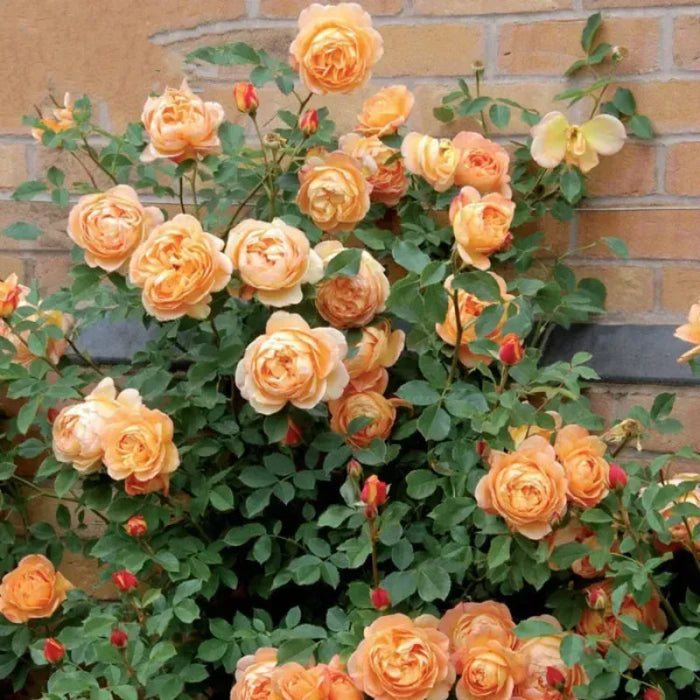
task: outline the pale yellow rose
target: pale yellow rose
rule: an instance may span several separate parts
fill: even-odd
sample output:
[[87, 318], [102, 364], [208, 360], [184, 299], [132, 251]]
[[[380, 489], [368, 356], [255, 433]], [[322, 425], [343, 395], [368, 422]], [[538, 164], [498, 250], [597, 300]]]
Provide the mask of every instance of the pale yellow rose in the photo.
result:
[[509, 162], [508, 152], [501, 146], [476, 132], [469, 132], [461, 131], [452, 140], [453, 145], [459, 149], [460, 159], [455, 175], [455, 185], [460, 186], [472, 186], [483, 194], [496, 192], [509, 199], [511, 198], [510, 177], [508, 172]]
[[415, 132], [411, 132], [403, 138], [401, 150], [405, 165], [409, 172], [422, 177], [438, 192], [442, 192], [450, 188], [454, 183], [455, 174], [460, 161], [460, 152], [449, 139], [438, 139]]
[[686, 362], [700, 354], [700, 302], [691, 306], [688, 317], [688, 323], [677, 328], [674, 335], [678, 338], [695, 346], [678, 358], [678, 362]]
[[177, 162], [217, 152], [221, 146], [217, 131], [224, 118], [224, 110], [220, 104], [213, 102], [205, 102], [190, 90], [187, 82], [184, 78], [179, 89], [167, 88], [162, 95], [148, 98], [145, 104], [141, 118], [150, 141], [141, 155], [141, 161], [150, 162], [159, 158], [169, 158]]
[[266, 326], [265, 334], [257, 337], [246, 349], [244, 356], [237, 365], [235, 377], [237, 387], [256, 412], [267, 415], [277, 412], [289, 402], [301, 409], [311, 409], [322, 401], [339, 398], [348, 382], [348, 374], [342, 362], [347, 352], [347, 344], [342, 333], [334, 328], [311, 328], [301, 315], [278, 311], [270, 316]]
[[46, 117], [40, 119], [41, 124], [46, 128], [44, 129], [37, 127], [31, 129], [32, 136], [36, 141], [41, 142], [45, 129], [55, 133], [60, 133], [69, 129], [75, 125], [74, 118], [74, 110], [69, 92], [64, 94], [64, 98], [63, 105], [53, 110], [53, 117]]
[[362, 87], [370, 78], [372, 68], [383, 54], [382, 36], [373, 28], [370, 15], [355, 3], [341, 3], [337, 5], [322, 5], [314, 3], [305, 8], [300, 14], [298, 20], [299, 31], [290, 47], [290, 63], [299, 73], [301, 80], [310, 91], [317, 94], [336, 93], [349, 93]]
[[235, 681], [230, 694], [230, 700], [271, 700], [271, 676], [277, 665], [277, 650], [273, 648], [260, 648], [252, 655], [243, 656], [236, 664]]
[[414, 96], [405, 85], [393, 85], [382, 89], [363, 102], [361, 111], [357, 118], [358, 124], [357, 131], [367, 136], [382, 136], [396, 132], [407, 120], [414, 105]]
[[504, 646], [511, 648], [515, 646], [517, 638], [513, 632], [515, 625], [508, 607], [501, 603], [489, 600], [482, 602], [463, 602], [459, 603], [444, 614], [440, 622], [439, 628], [450, 640], [450, 650], [454, 651], [465, 648], [475, 636], [486, 636], [490, 638], [499, 640]]
[[126, 185], [118, 185], [102, 193], [92, 194], [81, 197], [70, 212], [67, 231], [74, 243], [84, 250], [85, 262], [91, 267], [99, 267], [109, 272], [118, 271], [123, 272], [130, 257], [152, 228], [162, 223], [164, 218], [160, 208], [142, 206], [134, 189]]
[[282, 219], [276, 218], [270, 223], [251, 219], [244, 220], [230, 231], [224, 253], [232, 260], [234, 271], [238, 271], [241, 281], [254, 291], [259, 301], [268, 306], [280, 307], [300, 303], [303, 297], [301, 287], [305, 283], [316, 283], [323, 275], [323, 265], [318, 255], [310, 247], [307, 237], [302, 231], [287, 224]]
[[388, 373], [386, 368], [395, 364], [404, 348], [405, 340], [405, 333], [401, 330], [392, 330], [389, 321], [383, 320], [376, 324], [362, 328], [362, 335], [359, 341], [353, 346], [354, 354], [343, 361], [350, 377], [348, 388], [354, 391], [375, 391], [383, 394], [388, 384]]
[[224, 242], [212, 234], [204, 232], [198, 220], [191, 215], [181, 214], [153, 229], [146, 239], [136, 250], [130, 261], [129, 276], [132, 283], [143, 289], [142, 302], [147, 312], [162, 322], [185, 316], [202, 319], [209, 315], [212, 292], [220, 291], [228, 284], [232, 271], [232, 262], [222, 251]]
[[626, 136], [625, 127], [619, 119], [607, 114], [598, 115], [581, 125], [570, 125], [566, 117], [560, 112], [554, 111], [545, 115], [540, 122], [531, 129], [532, 140], [531, 155], [538, 164], [545, 168], [554, 168], [564, 160], [569, 165], [575, 165], [585, 174], [599, 163], [598, 155], [611, 155], [618, 152], [623, 147]]

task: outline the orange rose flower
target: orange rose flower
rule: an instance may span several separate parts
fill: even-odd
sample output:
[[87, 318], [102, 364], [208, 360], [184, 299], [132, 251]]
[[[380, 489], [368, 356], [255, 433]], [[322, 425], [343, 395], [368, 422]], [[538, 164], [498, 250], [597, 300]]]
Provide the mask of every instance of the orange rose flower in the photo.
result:
[[404, 700], [443, 700], [448, 697], [455, 679], [455, 671], [449, 659], [449, 639], [437, 630], [438, 620], [430, 615], [421, 615], [414, 621], [402, 614], [393, 614], [380, 617], [364, 630], [364, 638], [348, 661], [348, 673], [358, 688], [375, 700], [393, 700], [398, 697]]
[[272, 700], [328, 700], [330, 693], [330, 678], [326, 666], [315, 666], [308, 668], [294, 662], [288, 662], [274, 669], [271, 675], [271, 692], [270, 696]]
[[513, 633], [515, 625], [508, 607], [504, 604], [492, 601], [482, 602], [461, 602], [444, 614], [440, 622], [439, 628], [450, 640], [450, 650], [454, 651], [467, 647], [470, 643], [470, 639], [484, 636], [499, 640], [505, 647], [514, 648], [517, 639]]
[[459, 186], [471, 186], [483, 194], [495, 192], [510, 200], [512, 192], [509, 185], [510, 177], [508, 173], [509, 161], [509, 155], [504, 148], [478, 133], [461, 131], [452, 140], [453, 145], [459, 149], [460, 159], [455, 175], [455, 184]]
[[268, 415], [279, 411], [289, 402], [301, 409], [310, 409], [322, 401], [339, 398], [348, 382], [348, 374], [342, 362], [347, 352], [347, 344], [341, 332], [332, 328], [311, 328], [301, 315], [278, 311], [271, 315], [267, 323], [265, 333], [254, 340], [246, 349], [244, 356], [237, 365], [235, 379], [242, 396], [248, 401], [256, 412]]
[[128, 496], [143, 495], [151, 493], [162, 492], [165, 496], [169, 496], [170, 478], [170, 474], [162, 473], [151, 479], [145, 480], [140, 480], [132, 474], [125, 479], [124, 484], [124, 491]]
[[493, 451], [489, 455], [490, 470], [478, 483], [475, 494], [478, 505], [488, 513], [500, 515], [510, 528], [531, 539], [541, 539], [552, 531], [552, 521], [557, 520], [565, 514], [567, 506], [566, 496], [567, 482], [564, 469], [558, 461], [551, 445], [542, 436], [532, 436], [524, 441], [515, 451], [509, 454]]
[[270, 223], [251, 219], [244, 220], [229, 232], [225, 253], [232, 261], [234, 270], [238, 271], [242, 282], [253, 290], [262, 304], [279, 307], [300, 303], [303, 297], [301, 287], [305, 283], [316, 283], [323, 275], [323, 263], [315, 251], [311, 250], [306, 235], [298, 229], [288, 225], [282, 219], [276, 218]]
[[10, 317], [19, 304], [21, 294], [23, 289], [28, 289], [18, 283], [18, 278], [16, 274], [12, 272], [5, 281], [0, 281], [0, 317]]
[[516, 448], [528, 437], [532, 435], [539, 435], [550, 441], [551, 436], [561, 427], [562, 421], [560, 414], [555, 411], [546, 411], [547, 415], [551, 416], [554, 421], [554, 429], [543, 428], [537, 425], [524, 425], [507, 428], [513, 441]]
[[314, 224], [323, 231], [334, 232], [351, 230], [355, 224], [363, 219], [369, 209], [371, 185], [367, 182], [357, 160], [339, 150], [325, 155], [310, 157], [299, 171], [300, 188], [296, 200], [300, 210], [311, 218]]
[[339, 656], [335, 655], [325, 667], [329, 676], [330, 686], [328, 700], [362, 700], [363, 696], [361, 692], [357, 689], [352, 680], [345, 671], [344, 667], [340, 660]]
[[166, 414], [156, 409], [150, 409], [143, 405], [142, 398], [135, 389], [125, 389], [119, 396], [119, 408], [111, 417], [102, 431], [102, 441], [104, 452], [103, 460], [110, 478], [117, 480], [124, 480], [131, 476], [142, 482], [150, 480], [162, 475], [170, 474], [178, 468], [180, 462], [177, 448], [173, 443], [173, 422]]
[[437, 192], [442, 192], [448, 189], [453, 185], [460, 154], [449, 139], [438, 139], [415, 132], [411, 132], [403, 138], [401, 150], [408, 171], [424, 178]]
[[220, 140], [217, 134], [220, 125], [224, 119], [224, 110], [220, 104], [213, 102], [205, 102], [190, 90], [185, 78], [179, 89], [166, 88], [163, 95], [148, 98], [144, 106], [141, 120], [150, 139], [149, 143], [141, 154], [141, 161], [150, 162], [160, 158], [169, 158], [177, 162], [217, 152], [220, 146]]
[[74, 118], [74, 110], [69, 93], [65, 93], [63, 107], [57, 107], [53, 112], [53, 117], [49, 117], [41, 118], [40, 121], [44, 129], [37, 127], [31, 129], [32, 138], [41, 143], [44, 132], [47, 130], [54, 133], [60, 133], [69, 129], [75, 125]]
[[349, 93], [362, 87], [370, 78], [372, 68], [384, 53], [381, 35], [372, 27], [371, 16], [355, 3], [341, 3], [337, 5], [322, 5], [313, 3], [300, 13], [298, 21], [299, 32], [290, 47], [290, 65], [299, 72], [301, 80], [310, 91], [317, 94], [336, 93]]
[[609, 493], [609, 463], [602, 458], [606, 451], [606, 445], [600, 438], [590, 435], [585, 428], [575, 425], [567, 425], [557, 433], [554, 448], [557, 456], [564, 467], [568, 481], [567, 494], [570, 501], [585, 508], [590, 508], [596, 505]]
[[482, 270], [487, 270], [490, 266], [490, 255], [508, 246], [513, 238], [510, 229], [515, 209], [515, 203], [498, 193], [491, 193], [482, 197], [475, 188], [467, 186], [462, 188], [459, 194], [453, 199], [449, 212], [450, 221], [452, 225], [458, 253], [464, 262]]
[[273, 648], [260, 648], [252, 655], [243, 656], [237, 663], [235, 674], [235, 683], [231, 689], [230, 700], [269, 700], [271, 696], [271, 676], [276, 667], [277, 650]]
[[376, 324], [362, 328], [362, 335], [360, 339], [352, 348], [344, 362], [350, 378], [348, 389], [355, 391], [374, 391], [383, 394], [387, 387], [388, 381], [388, 373], [386, 368], [395, 364], [403, 350], [405, 342], [405, 333], [401, 330], [392, 330], [389, 321], [383, 320]]
[[[556, 548], [574, 542], [583, 544], [593, 549], [599, 549], [600, 545], [594, 532], [580, 523], [579, 519], [571, 518], [567, 525], [556, 529], [547, 537], [548, 551], [550, 556]], [[587, 579], [598, 578], [604, 575], [607, 568], [597, 569], [592, 565], [588, 555], [574, 561], [570, 567], [573, 572], [579, 576]], [[552, 570], [559, 571], [559, 567], [550, 560], [549, 565]], [[610, 551], [618, 551], [618, 544], [614, 542]]]
[[674, 334], [675, 337], [694, 345], [694, 347], [684, 353], [678, 358], [678, 362], [686, 362], [700, 354], [700, 302], [691, 306], [688, 317], [688, 323], [677, 328]]
[[380, 90], [363, 103], [361, 112], [358, 116], [358, 122], [357, 131], [367, 136], [382, 136], [394, 133], [406, 122], [414, 105], [414, 96], [405, 85], [393, 85]]
[[[695, 482], [696, 486], [690, 491], [676, 499], [662, 510], [660, 514], [666, 521], [671, 534], [672, 542], [671, 548], [683, 546], [689, 549], [700, 549], [700, 536], [696, 536], [691, 544], [691, 538], [696, 528], [700, 523], [700, 516], [687, 515], [685, 519], [686, 523], [675, 511], [675, 507], [685, 503], [700, 508], [700, 474], [694, 473], [683, 473], [675, 475], [672, 479], [665, 480], [667, 485], [678, 485], [689, 482]], [[666, 548], [661, 545], [661, 549]]]
[[137, 193], [128, 185], [118, 185], [102, 193], [92, 194], [81, 197], [70, 213], [67, 231], [70, 237], [84, 252], [85, 262], [91, 267], [99, 267], [109, 272], [123, 271], [129, 259], [137, 247], [145, 238], [151, 229], [163, 222], [164, 218], [160, 209], [156, 207], [143, 207], [139, 201]]
[[221, 251], [225, 243], [219, 238], [203, 231], [200, 223], [194, 216], [179, 213], [173, 219], [154, 228], [143, 243], [138, 247], [130, 261], [129, 276], [132, 283], [143, 289], [142, 302], [147, 312], [161, 321], [174, 320], [185, 315], [200, 319], [206, 318], [210, 312], [211, 294], [224, 288], [228, 284], [232, 271], [232, 261]]
[[409, 187], [402, 160], [398, 158], [388, 162], [398, 152], [387, 146], [376, 136], [364, 137], [352, 132], [341, 137], [339, 141], [339, 146], [342, 151], [364, 164], [368, 172], [366, 178], [371, 187], [370, 200], [382, 203], [389, 207], [396, 206]]
[[9, 622], [17, 624], [24, 623], [31, 619], [50, 618], [66, 598], [66, 592], [74, 587], [61, 573], [56, 571], [52, 563], [43, 555], [31, 554], [22, 558], [16, 568], [5, 575], [0, 584], [0, 611]]

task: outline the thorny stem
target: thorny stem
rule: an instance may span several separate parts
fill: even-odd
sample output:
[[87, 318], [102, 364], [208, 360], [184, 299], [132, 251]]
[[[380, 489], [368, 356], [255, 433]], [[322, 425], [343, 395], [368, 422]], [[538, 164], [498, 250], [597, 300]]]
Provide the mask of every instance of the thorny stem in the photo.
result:
[[378, 588], [380, 585], [380, 580], [378, 566], [377, 541], [378, 537], [378, 533], [376, 521], [376, 517], [374, 517], [369, 520], [369, 537], [372, 550], [371, 554], [372, 568], [372, 573], [374, 588]]
[[183, 178], [182, 175], [179, 179], [178, 197], [181, 211], [183, 214], [187, 212], [186, 211], [184, 203], [183, 190]]
[[199, 208], [197, 190], [196, 185], [196, 181], [198, 173], [198, 162], [199, 161], [195, 160], [194, 165], [192, 169], [191, 182], [191, 186], [194, 206], [194, 210], [195, 216], [199, 216]]
[[86, 137], [84, 135], [82, 139], [84, 146], [86, 152], [89, 157], [102, 172], [107, 175], [114, 184], [114, 185], [118, 185], [118, 181], [114, 175], [106, 168], [102, 164], [99, 159], [93, 147], [89, 143]]
[[[476, 95], [478, 99], [480, 96], [480, 78], [484, 68], [476, 68], [475, 73]], [[489, 136], [489, 131], [487, 122], [485, 114], [483, 108], [480, 112], [480, 119], [482, 124], [482, 128], [485, 136]]]
[[106, 376], [102, 370], [99, 367], [89, 356], [78, 349], [73, 340], [70, 336], [66, 336], [66, 339], [73, 351], [85, 364], [89, 366], [95, 371], [99, 374], [104, 377]]
[[93, 175], [89, 169], [86, 165], [73, 151], [69, 151], [70, 155], [79, 163], [87, 175], [94, 189], [99, 189], [95, 179]]

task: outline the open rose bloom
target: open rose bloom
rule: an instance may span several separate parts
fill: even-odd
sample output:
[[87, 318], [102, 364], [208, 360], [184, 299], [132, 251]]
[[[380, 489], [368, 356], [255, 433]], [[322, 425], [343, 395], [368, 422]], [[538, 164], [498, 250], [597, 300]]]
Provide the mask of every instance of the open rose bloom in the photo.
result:
[[686, 362], [700, 355], [700, 302], [691, 306], [688, 316], [688, 322], [677, 328], [674, 335], [678, 338], [694, 346], [679, 357], [677, 362]]

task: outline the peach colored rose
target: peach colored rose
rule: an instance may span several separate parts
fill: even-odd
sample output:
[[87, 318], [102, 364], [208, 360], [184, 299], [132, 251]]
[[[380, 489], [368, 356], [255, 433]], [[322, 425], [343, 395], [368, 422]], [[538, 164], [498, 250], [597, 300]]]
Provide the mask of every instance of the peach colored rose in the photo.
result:
[[524, 425], [507, 428], [513, 441], [516, 448], [523, 440], [532, 435], [540, 435], [549, 441], [554, 433], [561, 428], [562, 420], [560, 414], [555, 411], [546, 411], [547, 415], [551, 416], [554, 421], [554, 428], [550, 429], [544, 428], [537, 425]]
[[558, 461], [551, 445], [541, 436], [528, 437], [514, 452], [507, 454], [493, 450], [489, 456], [490, 471], [478, 482], [475, 494], [478, 505], [488, 513], [500, 515], [510, 528], [533, 540], [543, 539], [552, 529], [552, 521], [560, 519], [565, 513], [567, 508], [566, 496], [567, 482], [564, 469]]
[[513, 693], [515, 685], [524, 679], [526, 671], [526, 659], [524, 655], [504, 645], [498, 640], [485, 635], [471, 637], [467, 646], [461, 648], [453, 654], [453, 662], [460, 676], [455, 687], [456, 700], [509, 700], [514, 697]]
[[476, 189], [468, 186], [462, 188], [459, 193], [453, 200], [449, 211], [450, 221], [452, 225], [458, 253], [464, 262], [482, 270], [488, 270], [491, 264], [489, 256], [509, 245], [512, 239], [510, 229], [515, 209], [515, 203], [498, 193], [491, 193], [482, 197]]
[[363, 696], [347, 673], [338, 655], [335, 655], [327, 665], [324, 665], [329, 675], [330, 685], [328, 700], [362, 700]]
[[401, 330], [392, 330], [389, 321], [383, 320], [376, 324], [362, 328], [362, 335], [360, 339], [350, 350], [344, 362], [350, 378], [348, 389], [355, 391], [375, 391], [382, 394], [386, 390], [388, 382], [388, 373], [386, 368], [395, 364], [404, 348], [405, 340], [405, 333]]
[[104, 453], [103, 461], [111, 478], [117, 480], [124, 480], [131, 476], [142, 482], [150, 480], [162, 475], [170, 474], [178, 468], [180, 462], [177, 448], [173, 442], [173, 422], [166, 414], [156, 409], [150, 409], [143, 405], [142, 398], [135, 389], [126, 389], [119, 394], [119, 409], [111, 415], [101, 433]]
[[316, 283], [323, 275], [323, 265], [321, 259], [310, 247], [306, 235], [298, 229], [288, 225], [282, 219], [276, 218], [271, 223], [250, 219], [244, 220], [229, 232], [225, 253], [232, 261], [234, 270], [238, 271], [242, 282], [254, 291], [259, 301], [265, 305], [280, 307], [302, 302], [301, 284]]
[[554, 447], [557, 457], [564, 467], [568, 483], [567, 494], [570, 501], [575, 504], [587, 508], [593, 507], [607, 495], [609, 490], [609, 464], [603, 457], [607, 449], [605, 444], [600, 438], [590, 435], [585, 428], [575, 425], [568, 425], [558, 431]]
[[332, 328], [311, 328], [301, 315], [278, 311], [270, 316], [264, 334], [256, 338], [246, 349], [244, 356], [237, 365], [235, 379], [242, 396], [248, 401], [256, 412], [268, 415], [279, 411], [289, 402], [301, 409], [310, 409], [322, 401], [339, 398], [348, 382], [348, 374], [342, 362], [347, 352], [347, 344], [341, 332]]
[[[396, 419], [396, 407], [401, 406], [410, 406], [407, 402], [397, 398], [387, 399], [381, 394], [374, 391], [349, 392], [338, 399], [329, 401], [330, 419], [330, 426], [332, 431], [347, 436], [348, 443], [358, 447], [367, 447], [373, 439], [378, 438], [385, 440], [389, 437]], [[353, 419], [364, 417], [371, 418], [371, 423], [349, 436], [348, 429]]]
[[271, 674], [271, 691], [270, 696], [271, 700], [325, 700], [329, 698], [331, 686], [329, 672], [325, 666], [315, 666], [308, 668], [298, 663], [288, 662], [274, 669]]
[[[555, 549], [566, 544], [575, 543], [583, 544], [593, 549], [599, 549], [600, 545], [594, 532], [585, 526], [576, 518], [572, 517], [566, 525], [555, 530], [547, 537], [548, 551], [550, 557]], [[574, 561], [569, 568], [580, 577], [589, 579], [603, 577], [607, 568], [596, 569], [591, 563], [588, 555]], [[552, 570], [557, 571], [561, 569], [549, 559], [548, 564]], [[615, 540], [610, 551], [618, 551], [618, 545]]]
[[19, 304], [23, 288], [27, 294], [28, 292], [27, 288], [19, 284], [17, 275], [12, 272], [5, 281], [0, 281], [0, 317], [10, 317]]
[[370, 78], [372, 67], [383, 55], [383, 43], [381, 35], [373, 28], [370, 15], [355, 3], [341, 3], [337, 5], [322, 5], [313, 3], [301, 12], [298, 19], [299, 32], [290, 46], [290, 65], [297, 70], [304, 85], [315, 94], [338, 93], [349, 93], [362, 87]]
[[394, 133], [406, 122], [414, 105], [414, 96], [405, 85], [393, 85], [382, 89], [364, 101], [361, 111], [357, 118], [358, 124], [356, 130], [366, 136], [382, 136]]
[[22, 558], [16, 568], [4, 575], [0, 584], [0, 611], [9, 622], [17, 624], [26, 623], [29, 619], [50, 618], [66, 598], [66, 592], [74, 587], [61, 573], [56, 571], [52, 563], [43, 555], [31, 554]]
[[[382, 265], [368, 252], [363, 250], [358, 273], [352, 277], [336, 276], [322, 283], [317, 287], [316, 308], [323, 318], [337, 328], [356, 328], [364, 326], [385, 309], [385, 304], [390, 292], [390, 286]], [[315, 250], [323, 261], [325, 268], [333, 257], [345, 250], [339, 241], [323, 241], [316, 246]]]
[[126, 494], [130, 496], [141, 495], [158, 492], [162, 492], [165, 496], [169, 496], [170, 482], [170, 474], [161, 473], [151, 479], [144, 480], [140, 480], [132, 474], [125, 479], [124, 484], [124, 489]]
[[476, 132], [469, 132], [461, 131], [453, 138], [452, 143], [459, 150], [460, 156], [459, 162], [455, 175], [455, 185], [460, 186], [472, 186], [483, 194], [494, 192], [498, 193], [509, 199], [511, 198], [510, 177], [508, 173], [509, 161], [509, 154], [504, 148]]
[[49, 117], [41, 118], [40, 121], [44, 128], [36, 127], [31, 129], [32, 138], [41, 143], [44, 132], [47, 130], [54, 133], [60, 133], [69, 129], [75, 125], [74, 118], [74, 107], [73, 109], [71, 98], [69, 93], [65, 93], [64, 98], [63, 106], [53, 110], [53, 117]]
[[299, 171], [300, 188], [296, 200], [300, 210], [311, 218], [314, 224], [323, 231], [332, 232], [352, 230], [356, 223], [362, 220], [369, 209], [371, 186], [367, 181], [357, 160], [340, 151], [335, 151], [322, 156], [311, 156]]
[[221, 251], [224, 245], [223, 241], [212, 234], [204, 232], [198, 220], [191, 215], [179, 214], [172, 219], [154, 228], [132, 256], [129, 268], [129, 277], [132, 283], [142, 288], [142, 302], [146, 311], [160, 321], [172, 320], [186, 315], [198, 319], [206, 318], [210, 312], [211, 294], [224, 288], [228, 284], [232, 271], [232, 261]]
[[460, 154], [449, 139], [438, 139], [415, 132], [411, 132], [403, 138], [401, 150], [405, 165], [409, 172], [422, 177], [438, 192], [442, 192], [450, 188], [454, 183], [455, 174], [459, 163]]
[[341, 137], [339, 141], [339, 148], [348, 155], [363, 163], [367, 171], [366, 178], [372, 189], [370, 195], [371, 201], [382, 203], [389, 207], [395, 207], [407, 190], [408, 183], [403, 162], [400, 158], [395, 158], [392, 162], [388, 162], [396, 155], [397, 151], [387, 146], [377, 136], [363, 137], [356, 133], [351, 133]]
[[678, 363], [686, 362], [700, 354], [700, 302], [691, 306], [688, 317], [688, 323], [680, 326], [675, 331], [674, 336], [686, 342], [693, 344], [695, 346], [681, 355], [678, 359]]
[[230, 700], [271, 700], [271, 676], [277, 665], [277, 650], [273, 648], [260, 648], [252, 655], [243, 656], [236, 664], [235, 681], [230, 694]]
[[438, 620], [430, 615], [421, 615], [414, 621], [402, 613], [381, 616], [365, 629], [364, 638], [348, 661], [348, 673], [358, 688], [375, 700], [426, 700], [446, 700], [455, 680], [455, 671], [449, 659], [449, 639], [437, 630]]
[[689, 482], [695, 482], [696, 486], [690, 491], [676, 499], [662, 510], [660, 514], [667, 521], [667, 527], [669, 528], [673, 544], [680, 545], [690, 549], [700, 549], [700, 536], [696, 536], [691, 546], [691, 538], [696, 528], [700, 523], [700, 516], [687, 515], [685, 521], [676, 514], [675, 507], [685, 503], [700, 508], [700, 473], [683, 473], [674, 475], [674, 478], [666, 480], [666, 484], [675, 486]]
[[67, 231], [74, 243], [84, 250], [85, 262], [91, 267], [99, 267], [109, 272], [117, 271], [123, 272], [131, 256], [139, 244], [144, 240], [151, 229], [163, 222], [164, 218], [160, 209], [156, 207], [143, 207], [139, 201], [137, 193], [128, 185], [118, 185], [102, 193], [92, 194], [81, 197], [70, 212]]
[[505, 647], [514, 648], [517, 639], [513, 633], [515, 625], [508, 607], [495, 601], [485, 601], [483, 602], [461, 602], [451, 609], [445, 612], [440, 622], [439, 629], [450, 638], [450, 651], [455, 651], [470, 645], [470, 640], [476, 637], [484, 636], [500, 641]]
[[[480, 315], [492, 302], [483, 301], [463, 290], [457, 290], [457, 303], [462, 332], [460, 340], [459, 359], [467, 367], [475, 367], [479, 361], [487, 363], [494, 361], [490, 355], [478, 355], [471, 352], [468, 344], [477, 339], [475, 325]], [[442, 340], [452, 346], [456, 346], [458, 333], [457, 324], [457, 315], [454, 302], [454, 291], [452, 287], [454, 276], [450, 275], [444, 282], [444, 286], [448, 294], [448, 304], [445, 320], [441, 323], [435, 323], [435, 330]], [[506, 303], [512, 300], [513, 296], [506, 292], [507, 286], [505, 280], [495, 273], [489, 273], [497, 282], [501, 295], [502, 302]], [[502, 327], [506, 319], [505, 310], [502, 319], [494, 330], [486, 336], [498, 344]]]
[[140, 156], [143, 162], [150, 162], [160, 158], [169, 158], [177, 162], [217, 152], [221, 146], [217, 131], [224, 118], [224, 110], [220, 104], [213, 102], [205, 102], [190, 90], [185, 78], [179, 89], [167, 87], [161, 96], [147, 98], [141, 118], [150, 141]]

